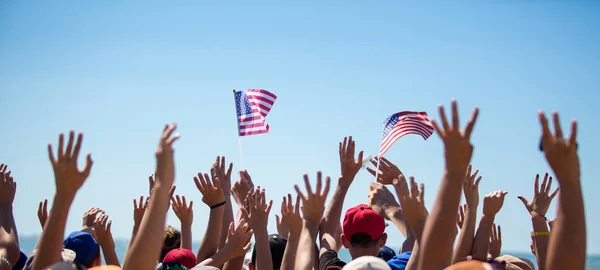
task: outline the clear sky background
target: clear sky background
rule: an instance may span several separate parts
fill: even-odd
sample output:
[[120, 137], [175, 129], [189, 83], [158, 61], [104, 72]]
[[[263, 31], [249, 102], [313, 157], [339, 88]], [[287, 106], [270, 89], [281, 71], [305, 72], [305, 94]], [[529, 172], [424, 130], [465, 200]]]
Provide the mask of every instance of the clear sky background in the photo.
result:
[[[292, 4], [279, 1], [232, 1], [216, 3], [201, 1], [178, 1], [167, 4], [150, 1], [0, 1], [0, 115], [2, 119], [0, 161], [9, 165], [19, 185], [14, 210], [21, 235], [39, 234], [41, 230], [36, 216], [38, 201], [52, 197], [56, 190], [45, 144], [57, 142], [58, 132], [81, 131], [85, 133], [83, 152], [91, 152], [95, 163], [90, 177], [79, 192], [70, 213], [67, 231], [79, 229], [83, 212], [93, 206], [105, 209], [113, 220], [113, 236], [127, 240], [133, 224], [132, 199], [148, 193], [147, 177], [155, 165], [154, 152], [164, 123], [178, 121], [182, 138], [176, 143], [177, 193], [195, 200], [194, 239], [202, 239], [209, 207], [203, 205], [191, 177], [199, 171], [207, 172], [216, 155], [225, 155], [241, 170], [232, 89], [265, 88], [279, 95], [268, 118], [271, 133], [243, 138], [244, 163], [256, 183], [267, 188], [267, 195], [275, 201], [268, 230], [275, 233], [275, 217], [281, 198], [302, 181], [302, 174], [321, 170], [335, 179], [339, 176], [338, 143], [345, 135], [353, 135], [359, 148], [371, 155], [378, 153], [382, 121], [392, 113], [403, 110], [423, 110], [438, 120], [436, 106], [457, 98], [462, 119], [466, 120], [475, 105], [482, 109], [472, 138], [475, 148], [473, 163], [485, 178], [480, 187], [481, 196], [498, 188], [508, 191], [504, 206], [495, 221], [502, 226], [504, 250], [529, 251], [530, 216], [516, 196], [532, 197], [534, 174], [550, 171], [538, 147], [540, 129], [535, 112], [559, 110], [565, 125], [572, 117], [580, 120], [579, 139], [588, 230], [588, 253], [600, 253], [599, 185], [595, 180], [599, 171], [597, 114], [600, 79], [600, 4], [596, 1], [516, 1], [432, 3], [414, 3], [386, 1], [304, 1]], [[427, 206], [431, 208], [443, 170], [443, 148], [436, 133], [427, 142], [415, 135], [400, 139], [386, 155], [406, 173], [425, 183]], [[359, 173], [348, 195], [343, 210], [366, 201], [371, 176], [364, 170]], [[404, 237], [389, 227], [390, 245], [399, 247]], [[167, 222], [179, 228], [178, 219], [170, 212]], [[554, 218], [556, 201], [547, 216]]]

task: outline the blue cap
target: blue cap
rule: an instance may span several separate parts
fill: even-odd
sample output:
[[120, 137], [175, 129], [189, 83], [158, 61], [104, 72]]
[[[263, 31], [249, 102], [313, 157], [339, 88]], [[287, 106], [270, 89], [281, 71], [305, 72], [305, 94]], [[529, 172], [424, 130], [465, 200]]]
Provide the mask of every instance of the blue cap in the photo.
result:
[[77, 231], [72, 233], [65, 239], [63, 247], [71, 250], [75, 252], [76, 254], [75, 260], [85, 265], [92, 265], [99, 253], [99, 245], [90, 233], [81, 231]]
[[391, 259], [396, 255], [395, 251], [391, 248], [387, 246], [382, 246], [384, 247], [381, 247], [377, 256], [385, 261], [387, 261]]
[[20, 255], [18, 260], [15, 264], [12, 269], [17, 270], [17, 269], [19, 270], [23, 269], [28, 258], [25, 253], [24, 254], [21, 250]]
[[404, 252], [399, 254], [395, 256], [387, 262], [391, 269], [396, 270], [403, 270], [405, 269], [408, 262], [412, 253], [411, 251], [407, 252]]

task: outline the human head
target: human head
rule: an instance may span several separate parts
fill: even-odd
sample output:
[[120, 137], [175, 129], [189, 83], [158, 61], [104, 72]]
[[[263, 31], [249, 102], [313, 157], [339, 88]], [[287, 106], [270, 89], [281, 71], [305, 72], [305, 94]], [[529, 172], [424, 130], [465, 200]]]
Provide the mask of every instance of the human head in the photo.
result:
[[342, 268], [344, 270], [391, 270], [391, 267], [383, 260], [377, 257], [373, 256], [362, 256], [353, 260]]
[[162, 262], [165, 257], [171, 250], [179, 248], [181, 243], [181, 233], [177, 230], [171, 226], [165, 226], [164, 229], [164, 241], [159, 260], [160, 261]]
[[377, 256], [387, 262], [388, 261], [393, 258], [396, 254], [394, 250], [391, 248], [387, 246], [384, 246], [379, 249], [379, 252]]
[[[280, 269], [284, 254], [287, 243], [287, 239], [277, 234], [270, 234], [269, 237], [269, 243], [271, 254], [272, 261], [273, 265], [273, 269], [276, 270]], [[250, 270], [254, 270], [256, 265], [256, 245], [255, 245], [252, 252], [251, 262], [248, 264]]]
[[353, 259], [363, 256], [377, 256], [381, 247], [385, 246], [387, 236], [385, 233], [385, 221], [383, 217], [374, 211], [366, 204], [361, 204], [351, 208], [349, 208], [344, 217], [342, 229], [343, 231], [341, 236], [344, 247], [348, 248]]
[[165, 269], [170, 265], [175, 264], [179, 264], [184, 266], [189, 269], [193, 268], [196, 264], [196, 257], [194, 253], [190, 250], [181, 248], [177, 248], [170, 251], [164, 258], [162, 262]]
[[91, 234], [87, 232], [80, 231], [76, 231], [72, 233], [64, 240], [63, 247], [67, 249], [71, 250], [75, 252], [75, 262], [80, 263], [88, 268], [101, 265], [100, 249], [99, 245]]
[[497, 261], [502, 261], [506, 262], [506, 269], [515, 270], [534, 270], [535, 268], [532, 262], [524, 258], [519, 258], [509, 255], [505, 254], [495, 259]]

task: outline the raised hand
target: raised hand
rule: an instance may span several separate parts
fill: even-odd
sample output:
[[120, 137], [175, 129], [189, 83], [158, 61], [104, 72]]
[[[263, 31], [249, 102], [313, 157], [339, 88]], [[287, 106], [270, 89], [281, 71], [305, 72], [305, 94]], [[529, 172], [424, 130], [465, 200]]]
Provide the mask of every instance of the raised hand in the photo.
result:
[[470, 137], [474, 127], [478, 114], [478, 107], [474, 108], [472, 115], [465, 128], [462, 132], [459, 126], [459, 119], [457, 105], [457, 103], [454, 99], [451, 104], [452, 108], [452, 126], [450, 126], [446, 117], [443, 105], [439, 105], [439, 112], [442, 124], [442, 129], [435, 120], [431, 120], [436, 131], [444, 143], [445, 149], [445, 153], [446, 169], [454, 171], [464, 172], [470, 162], [473, 150], [473, 146], [470, 142]]
[[483, 215], [492, 217], [496, 215], [500, 210], [502, 208], [505, 196], [507, 192], [499, 190], [490, 193], [485, 196], [483, 200]]
[[394, 196], [384, 185], [377, 183], [371, 183], [370, 187], [371, 191], [368, 195], [368, 203], [369, 207], [382, 216], [389, 220], [390, 219], [386, 212], [389, 208], [394, 208], [399, 209], [400, 207]]
[[345, 137], [343, 141], [339, 143], [339, 151], [341, 170], [341, 175], [339, 179], [339, 184], [343, 187], [348, 188], [353, 181], [355, 176], [362, 167], [363, 155], [363, 151], [360, 151], [357, 159], [354, 158], [355, 152], [355, 142], [352, 138], [352, 136], [348, 137]]
[[250, 228], [246, 222], [242, 220], [236, 229], [233, 221], [229, 226], [228, 235], [225, 246], [222, 248], [231, 253], [231, 258], [234, 258], [244, 256], [248, 252], [251, 247], [251, 239], [254, 231]]
[[472, 165], [468, 165], [467, 170], [465, 177], [465, 181], [463, 185], [463, 190], [467, 205], [471, 206], [473, 209], [477, 209], [479, 202], [479, 194], [478, 190], [479, 184], [482, 179], [482, 176], [476, 177], [479, 171], [477, 170], [471, 175]]
[[47, 204], [48, 206], [48, 201], [46, 198], [44, 201], [39, 203], [38, 212], [38, 218], [42, 229], [44, 229], [48, 215], [48, 211]]
[[457, 218], [457, 224], [459, 229], [462, 229], [463, 227], [464, 222], [465, 218], [465, 212], [468, 211], [468, 204], [463, 204], [465, 205], [459, 205], [459, 212]]
[[555, 130], [555, 134], [551, 134], [545, 114], [540, 111], [539, 116], [542, 128], [542, 146], [546, 159], [548, 162], [559, 182], [559, 183], [565, 181], [579, 183], [580, 179], [580, 165], [577, 153], [577, 144], [576, 140], [577, 136], [577, 123], [574, 119], [571, 124], [571, 135], [569, 139], [563, 138], [563, 134], [557, 111], [553, 113], [553, 119]]
[[0, 164], [0, 205], [12, 206], [15, 197], [17, 184], [16, 183], [11, 175], [11, 171], [7, 171], [8, 166], [4, 164]]
[[85, 230], [89, 228], [93, 228], [98, 214], [102, 214], [104, 212], [100, 208], [92, 207], [83, 214], [82, 230]]
[[157, 160], [156, 172], [153, 187], [154, 188], [159, 184], [172, 189], [175, 178], [175, 168], [173, 156], [174, 151], [172, 147], [173, 143], [181, 136], [178, 134], [173, 134], [177, 127], [176, 123], [172, 123], [171, 125], [166, 125], [161, 136], [155, 155]]
[[232, 187], [231, 182], [231, 174], [233, 167], [233, 163], [229, 163], [228, 169], [226, 171], [226, 164], [224, 156], [217, 156], [216, 160], [213, 164], [211, 168], [211, 172], [213, 179], [217, 177], [220, 181], [222, 190], [228, 195]]
[[[375, 169], [367, 167], [367, 171], [374, 176], [378, 175], [376, 181], [384, 185], [389, 185], [393, 184], [393, 180], [397, 178], [402, 173], [398, 167], [384, 157], [380, 158], [376, 156], [370, 160]], [[378, 163], [379, 161], [379, 174], [376, 173]]]
[[239, 207], [243, 206], [249, 191], [253, 189], [254, 185], [252, 181], [250, 176], [246, 170], [239, 172], [239, 180], [235, 182], [232, 188], [231, 187], [231, 192], [236, 203]]
[[248, 208], [243, 208], [242, 211], [245, 220], [250, 224], [251, 228], [255, 231], [262, 230], [266, 230], [268, 222], [268, 218], [272, 205], [273, 201], [271, 199], [268, 203], [266, 200], [266, 196], [265, 189], [261, 189], [259, 186], [255, 191], [249, 193], [247, 198], [248, 202]]
[[427, 218], [428, 214], [427, 210], [424, 203], [424, 186], [421, 182], [420, 186], [416, 183], [414, 177], [410, 177], [410, 188], [404, 176], [405, 175], [399, 175], [398, 179], [394, 181], [393, 185], [394, 185], [396, 191], [401, 205], [406, 222], [412, 226], [419, 223], [423, 221]]
[[302, 201], [302, 205], [303, 219], [309, 221], [315, 222], [318, 224], [320, 223], [323, 216], [324, 209], [325, 205], [324, 206], [330, 187], [330, 177], [326, 177], [325, 182], [325, 187], [321, 193], [322, 185], [322, 174], [319, 170], [317, 173], [317, 180], [316, 189], [313, 193], [309, 180], [307, 173], [304, 176], [304, 180], [307, 194], [305, 195], [302, 193], [298, 185], [295, 185], [294, 187], [299, 196]]
[[56, 190], [57, 196], [65, 196], [69, 198], [74, 197], [76, 192], [80, 189], [90, 173], [93, 162], [89, 153], [87, 157], [86, 165], [83, 171], [78, 170], [77, 162], [83, 138], [83, 134], [79, 132], [75, 145], [73, 145], [75, 132], [70, 130], [69, 139], [65, 150], [64, 145], [64, 134], [59, 134], [58, 158], [55, 158], [52, 146], [52, 144], [48, 144], [48, 150], [49, 156], [54, 172], [55, 176]]
[[489, 248], [488, 246], [489, 254], [493, 257], [491, 258], [496, 258], [500, 256], [502, 243], [502, 238], [501, 229], [500, 225], [496, 226], [496, 224], [493, 224], [492, 228], [492, 232], [490, 237]]
[[551, 194], [550, 194], [552, 183], [552, 177], [549, 177], [548, 173], [546, 173], [543, 180], [542, 185], [540, 190], [539, 181], [539, 175], [540, 174], [536, 175], [534, 187], [534, 196], [532, 200], [528, 201], [525, 197], [521, 196], [518, 197], [523, 203], [529, 213], [533, 215], [536, 213], [542, 216], [545, 216], [553, 199], [559, 193], [559, 187]]
[[194, 177], [194, 181], [196, 186], [203, 196], [202, 200], [207, 206], [211, 207], [221, 203], [225, 201], [225, 197], [222, 187], [221, 189], [220, 179], [214, 178], [212, 182], [208, 174], [199, 173]]
[[287, 237], [288, 234], [293, 233], [300, 234], [302, 227], [302, 218], [300, 214], [300, 198], [301, 197], [297, 196], [295, 205], [292, 204], [292, 195], [288, 193], [287, 198], [283, 197], [281, 208], [281, 218], [276, 214], [276, 219], [278, 224], [277, 229], [280, 236]]
[[138, 224], [136, 225], [140, 225], [148, 205], [149, 199], [149, 197], [146, 197], [146, 200], [144, 200], [144, 196], [140, 196], [139, 200], [139, 204], [135, 199], [133, 199], [134, 211], [134, 224]]
[[175, 197], [171, 197], [171, 202], [173, 210], [178, 218], [182, 224], [191, 225], [193, 222], [193, 201], [190, 201], [189, 205], [187, 204], [185, 196], [181, 196], [177, 195]]
[[112, 222], [113, 221], [109, 221], [109, 217], [106, 213], [102, 213], [96, 217], [93, 224], [97, 240], [99, 244], [104, 249], [110, 248], [114, 249], [115, 245], [111, 230]]

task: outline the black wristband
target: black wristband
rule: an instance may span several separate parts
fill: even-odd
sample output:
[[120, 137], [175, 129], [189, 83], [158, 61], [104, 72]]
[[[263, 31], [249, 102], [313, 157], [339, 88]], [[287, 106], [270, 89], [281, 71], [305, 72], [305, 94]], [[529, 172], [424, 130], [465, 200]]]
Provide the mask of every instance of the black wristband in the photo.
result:
[[223, 202], [210, 206], [210, 208], [211, 210], [217, 208], [226, 204], [226, 201], [223, 201]]

